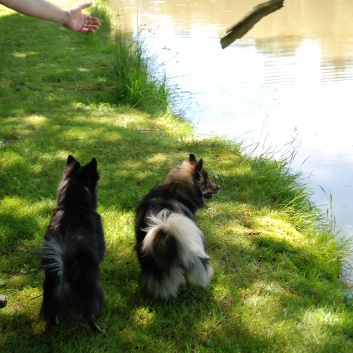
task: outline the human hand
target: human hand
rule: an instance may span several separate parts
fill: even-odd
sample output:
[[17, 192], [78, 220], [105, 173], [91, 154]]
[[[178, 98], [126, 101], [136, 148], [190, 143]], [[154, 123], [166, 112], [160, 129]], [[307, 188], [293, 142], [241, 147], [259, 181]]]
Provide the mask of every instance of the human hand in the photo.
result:
[[88, 32], [94, 32], [99, 29], [100, 23], [98, 18], [87, 15], [82, 13], [82, 9], [89, 8], [92, 4], [92, 2], [85, 3], [79, 3], [66, 10], [68, 18], [67, 22], [63, 24], [67, 28], [73, 31], [90, 33]]

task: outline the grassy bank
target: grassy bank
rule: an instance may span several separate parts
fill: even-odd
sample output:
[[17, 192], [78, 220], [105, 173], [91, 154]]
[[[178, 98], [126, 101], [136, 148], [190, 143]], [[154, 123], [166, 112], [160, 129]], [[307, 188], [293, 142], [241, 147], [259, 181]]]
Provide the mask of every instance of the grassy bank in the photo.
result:
[[[0, 167], [0, 293], [8, 296], [8, 306], [0, 310], [0, 352], [134, 352], [351, 352], [353, 348], [353, 305], [339, 277], [346, 248], [336, 240], [329, 223], [310, 202], [308, 192], [297, 176], [289, 173], [287, 161], [275, 161], [265, 156], [254, 158], [244, 155], [239, 145], [218, 138], [202, 139], [195, 135], [189, 124], [158, 109], [158, 114], [145, 105], [143, 111], [121, 103], [126, 94], [116, 83], [116, 46], [112, 37], [103, 30], [92, 36], [69, 32], [55, 24], [24, 17], [0, 7], [0, 14]], [[97, 323], [108, 332], [106, 336], [93, 334], [82, 320], [68, 316], [54, 332], [46, 333], [39, 313], [44, 275], [35, 253], [40, 245], [56, 201], [56, 191], [68, 153], [85, 163], [96, 156], [101, 177], [98, 198], [106, 236], [107, 252], [102, 267], [102, 282], [106, 299], [104, 313]], [[198, 214], [198, 224], [205, 234], [215, 276], [207, 291], [185, 286], [177, 298], [168, 303], [152, 302], [143, 296], [139, 287], [139, 269], [134, 250], [134, 212], [137, 200], [163, 178], [168, 169], [184, 160], [191, 152], [203, 158], [210, 175], [217, 175], [223, 191]]]

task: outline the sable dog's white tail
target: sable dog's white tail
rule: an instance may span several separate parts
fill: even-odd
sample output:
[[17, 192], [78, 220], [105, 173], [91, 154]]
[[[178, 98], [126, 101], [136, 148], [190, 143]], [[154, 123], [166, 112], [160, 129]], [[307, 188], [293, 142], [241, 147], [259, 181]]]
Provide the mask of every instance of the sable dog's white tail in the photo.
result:
[[166, 300], [173, 296], [177, 295], [178, 287], [185, 282], [185, 276], [190, 283], [203, 287], [205, 287], [209, 284], [213, 274], [213, 270], [208, 261], [209, 257], [206, 252], [202, 233], [193, 221], [187, 217], [181, 214], [173, 213], [167, 210], [164, 210], [156, 215], [150, 215], [148, 218], [147, 234], [142, 243], [142, 251], [147, 255], [152, 256], [159, 269], [158, 273], [144, 273], [142, 280], [148, 291], [155, 296]]

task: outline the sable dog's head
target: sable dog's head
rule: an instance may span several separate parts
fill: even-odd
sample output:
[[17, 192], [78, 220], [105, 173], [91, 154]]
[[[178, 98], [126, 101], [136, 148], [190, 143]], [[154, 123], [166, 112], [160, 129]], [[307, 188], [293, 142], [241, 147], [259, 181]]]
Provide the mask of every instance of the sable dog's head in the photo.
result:
[[202, 193], [203, 198], [207, 199], [211, 198], [220, 191], [221, 187], [212, 181], [211, 181], [207, 172], [203, 167], [203, 161], [201, 158], [198, 162], [194, 154], [190, 154], [188, 160], [184, 161], [182, 165], [177, 167], [170, 170], [166, 177], [170, 181], [182, 181], [192, 183], [193, 187], [200, 188]]

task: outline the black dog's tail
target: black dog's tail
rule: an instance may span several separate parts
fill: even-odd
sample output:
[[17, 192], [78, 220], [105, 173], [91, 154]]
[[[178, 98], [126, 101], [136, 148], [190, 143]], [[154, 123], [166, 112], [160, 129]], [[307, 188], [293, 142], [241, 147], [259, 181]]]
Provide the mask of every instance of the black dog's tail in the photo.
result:
[[193, 221], [184, 215], [164, 210], [156, 215], [150, 215], [147, 220], [148, 224], [146, 237], [144, 239], [142, 245], [142, 251], [147, 255], [151, 256], [160, 270], [158, 273], [145, 273], [143, 277], [143, 283], [151, 294], [155, 296], [166, 300], [173, 296], [177, 295], [178, 287], [185, 282], [185, 277], [193, 284], [203, 287], [206, 287], [209, 283], [213, 274], [213, 270], [208, 261], [209, 257], [206, 252], [202, 233]]
[[83, 311], [86, 321], [93, 331], [103, 332], [94, 321], [94, 316], [99, 314], [103, 303], [103, 293], [99, 284], [99, 266], [100, 262], [95, 248], [89, 242], [82, 239], [75, 241], [72, 239], [67, 243], [64, 241], [56, 239], [50, 239], [45, 242], [42, 254], [42, 264], [46, 273], [46, 278], [44, 284], [43, 303], [41, 311], [47, 322], [57, 322], [57, 316], [58, 308], [62, 308], [68, 306], [77, 311]]

